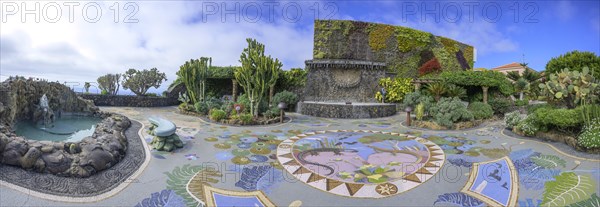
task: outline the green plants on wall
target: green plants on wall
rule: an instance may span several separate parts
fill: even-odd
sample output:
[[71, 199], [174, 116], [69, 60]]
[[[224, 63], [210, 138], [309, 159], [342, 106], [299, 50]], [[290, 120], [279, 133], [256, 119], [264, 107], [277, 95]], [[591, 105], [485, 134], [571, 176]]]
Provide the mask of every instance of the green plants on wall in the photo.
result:
[[[401, 103], [405, 95], [413, 91], [412, 78], [398, 78], [393, 78], [395, 79], [388, 78], [384, 78], [379, 81], [379, 85], [385, 89], [387, 94], [385, 96], [385, 102], [390, 103]], [[379, 90], [374, 97], [378, 100], [377, 101], [381, 102], [383, 97]]]
[[[473, 47], [448, 38], [435, 36], [429, 33], [405, 27], [400, 26], [363, 22], [339, 20], [316, 20], [315, 23], [313, 59], [350, 59], [374, 61], [382, 61], [386, 62], [389, 70], [396, 73], [399, 77], [414, 78], [418, 77], [418, 73], [417, 69], [425, 63], [433, 58], [437, 58], [441, 66], [442, 70], [456, 70], [472, 68], [473, 64]], [[426, 51], [436, 54], [423, 59], [421, 54]], [[355, 48], [366, 48], [368, 53]]]
[[368, 30], [369, 28], [369, 45], [372, 50], [377, 51], [384, 49], [387, 47], [387, 42], [389, 38], [393, 35], [396, 30], [393, 26], [380, 24], [370, 24]]
[[432, 34], [425, 32], [405, 27], [396, 26], [398, 45], [398, 49], [402, 52], [408, 52], [417, 48], [421, 48], [426, 46], [431, 43]]

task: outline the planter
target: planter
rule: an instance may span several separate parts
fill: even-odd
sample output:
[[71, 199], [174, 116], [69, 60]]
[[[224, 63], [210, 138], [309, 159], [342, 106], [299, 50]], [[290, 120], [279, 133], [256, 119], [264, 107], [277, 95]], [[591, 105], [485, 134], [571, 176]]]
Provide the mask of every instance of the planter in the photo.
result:
[[[569, 146], [578, 151], [583, 152], [595, 154], [600, 153], [600, 148], [592, 148], [590, 149], [579, 146], [577, 142], [577, 138], [564, 133], [552, 130], [553, 131], [543, 132], [537, 132], [533, 138], [535, 138], [540, 139], [544, 141], [548, 141], [564, 143]], [[530, 137], [531, 136], [526, 136], [519, 130], [515, 128], [512, 132], [520, 136], [526, 137]]]
[[438, 124], [433, 121], [418, 121], [416, 120], [412, 122], [414, 127], [415, 126], [421, 128], [429, 129], [434, 130], [463, 130], [477, 127], [483, 123], [486, 121], [484, 120], [478, 120], [462, 122], [454, 123], [453, 127], [451, 128], [446, 127]]

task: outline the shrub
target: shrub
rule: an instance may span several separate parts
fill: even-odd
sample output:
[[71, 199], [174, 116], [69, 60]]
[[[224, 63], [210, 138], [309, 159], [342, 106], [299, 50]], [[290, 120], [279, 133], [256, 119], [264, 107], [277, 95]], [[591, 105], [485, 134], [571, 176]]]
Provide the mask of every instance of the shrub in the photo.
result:
[[451, 71], [443, 72], [440, 76], [444, 82], [461, 86], [474, 86], [478, 87], [483, 86], [492, 87], [489, 89], [496, 88], [503, 94], [506, 95], [513, 95], [514, 89], [512, 83], [507, 79], [505, 75], [499, 72], [495, 71], [475, 71], [470, 70], [466, 71]]
[[480, 102], [474, 102], [469, 104], [468, 109], [473, 115], [475, 119], [485, 119], [489, 118], [493, 116], [494, 112], [491, 106], [488, 104]]
[[488, 102], [495, 114], [503, 115], [514, 110], [513, 104], [512, 100], [502, 97], [495, 97], [497, 98], [490, 99]]
[[586, 148], [599, 148], [600, 146], [600, 118], [595, 118], [590, 124], [585, 127], [584, 127], [583, 131], [578, 137], [578, 144], [583, 147]]
[[519, 111], [512, 111], [514, 112], [507, 113], [504, 118], [504, 121], [507, 127], [511, 129], [517, 126], [522, 120], [521, 116]]
[[582, 52], [575, 50], [551, 59], [546, 66], [546, 74], [550, 74], [557, 73], [566, 68], [574, 70], [578, 70], [581, 72], [582, 67], [589, 67], [594, 73], [595, 78], [600, 80], [600, 57], [595, 54], [596, 53], [583, 51]]
[[425, 112], [427, 113], [430, 108], [435, 104], [433, 97], [426, 95], [425, 95], [420, 92], [414, 92], [406, 95], [403, 102], [404, 107], [412, 107], [414, 110], [418, 104], [423, 103], [424, 105]]
[[189, 103], [184, 103], [186, 102], [182, 103], [179, 105], [179, 109], [183, 111], [194, 111], [194, 105], [190, 105]]
[[471, 114], [460, 100], [454, 96], [453, 98], [443, 98], [436, 104], [430, 109], [430, 113], [433, 117], [435, 122], [440, 125], [445, 126], [449, 128], [453, 127], [453, 124], [460, 121], [468, 121], [473, 120], [473, 114]]
[[215, 110], [211, 110], [210, 115], [210, 119], [214, 121], [220, 121], [226, 118], [227, 116], [226, 112], [222, 110], [218, 109], [213, 109]]
[[515, 106], [525, 106], [529, 104], [529, 100], [528, 99], [525, 99], [521, 100], [516, 100], [515, 102]]
[[[246, 94], [242, 94], [238, 99], [236, 103], [242, 105], [243, 111], [241, 112], [250, 112], [250, 102], [247, 95]], [[258, 107], [259, 113], [264, 113], [267, 109], [268, 111], [268, 105], [266, 101], [264, 100], [262, 100], [259, 104], [259, 109]]]
[[534, 112], [534, 114], [539, 122], [541, 124], [549, 128], [556, 127], [562, 128], [577, 127], [582, 126], [583, 122], [580, 111], [575, 109], [562, 109], [544, 108], [540, 108]]
[[207, 115], [210, 109], [209, 109], [207, 104], [204, 102], [198, 102], [194, 104], [194, 108], [196, 112], [203, 115]]
[[228, 114], [232, 113], [233, 110], [234, 112], [234, 103], [230, 101], [226, 101], [224, 102], [223, 102], [220, 108], [220, 109], [224, 111]]
[[220, 109], [222, 104], [222, 101], [220, 99], [213, 97], [208, 97], [204, 102], [209, 110], [214, 109]]
[[528, 114], [531, 114], [538, 110], [538, 109], [543, 108], [551, 108], [553, 107], [546, 103], [542, 103], [544, 104], [536, 104], [528, 105], [526, 109]]
[[434, 82], [436, 83], [429, 83], [426, 88], [429, 93], [433, 96], [434, 96], [436, 101], [439, 101], [442, 95], [446, 93], [447, 91], [447, 85], [443, 83], [439, 82]]
[[268, 119], [274, 118], [279, 116], [280, 114], [280, 109], [277, 107], [273, 107], [271, 108], [265, 112], [263, 114], [264, 117]]
[[441, 72], [441, 66], [438, 60], [434, 57], [418, 68], [419, 76], [423, 76], [432, 73], [438, 73], [440, 70]]
[[449, 97], [457, 97], [462, 99], [463, 98], [467, 96], [467, 92], [465, 88], [453, 84], [449, 84], [447, 87], [446, 92], [446, 96]]
[[423, 117], [425, 112], [425, 107], [424, 103], [420, 103], [416, 106], [415, 113], [417, 120], [422, 120]]
[[524, 119], [520, 121], [516, 128], [520, 131], [526, 136], [534, 136], [540, 129], [539, 125], [537, 122], [537, 118], [535, 114], [531, 115], [529, 115]]
[[[379, 81], [379, 85], [384, 88], [385, 88], [386, 92], [385, 98], [385, 102], [390, 103], [398, 103], [402, 102], [405, 95], [413, 91], [412, 78], [397, 78], [393, 79], [389, 78], [384, 78]], [[380, 91], [375, 94], [375, 98], [380, 102], [382, 101], [382, 95]]]
[[286, 104], [291, 105], [296, 104], [298, 101], [298, 96], [294, 93], [287, 91], [283, 91], [278, 93], [273, 96], [273, 105], [276, 105], [281, 102], [285, 102]]
[[253, 117], [251, 114], [240, 114], [238, 117], [240, 121], [244, 124], [248, 124], [252, 123]]

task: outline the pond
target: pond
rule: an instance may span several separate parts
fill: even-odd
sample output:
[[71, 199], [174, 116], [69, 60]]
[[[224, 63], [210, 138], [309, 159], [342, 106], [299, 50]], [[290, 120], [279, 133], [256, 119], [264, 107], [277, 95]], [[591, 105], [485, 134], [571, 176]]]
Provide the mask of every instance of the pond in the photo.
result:
[[90, 136], [94, 133], [96, 126], [102, 119], [97, 117], [83, 116], [64, 116], [55, 120], [52, 127], [45, 127], [43, 123], [34, 123], [30, 121], [21, 121], [16, 124], [16, 134], [27, 138], [27, 139], [43, 141], [53, 141], [74, 142], [79, 141], [86, 137]]

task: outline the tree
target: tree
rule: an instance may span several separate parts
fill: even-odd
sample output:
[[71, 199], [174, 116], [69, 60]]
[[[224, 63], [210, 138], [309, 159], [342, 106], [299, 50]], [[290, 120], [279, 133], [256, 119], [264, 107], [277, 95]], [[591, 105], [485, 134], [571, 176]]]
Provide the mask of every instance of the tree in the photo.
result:
[[524, 94], [525, 92], [529, 93], [534, 92], [530, 89], [534, 89], [530, 86], [533, 85], [539, 85], [542, 76], [534, 70], [527, 67], [528, 63], [521, 63], [522, 66], [526, 68], [524, 72], [521, 75], [519, 72], [515, 71], [511, 71], [506, 74], [507, 78], [513, 81], [514, 85], [515, 91], [519, 93], [519, 100], [523, 100]]
[[206, 79], [208, 75], [208, 70], [211, 66], [212, 58], [206, 57], [202, 57], [196, 60], [192, 59], [188, 61], [181, 66], [177, 74], [182, 83], [185, 84], [187, 91], [189, 97], [193, 104], [204, 101], [205, 97], [204, 97], [206, 85]]
[[120, 81], [121, 75], [119, 74], [107, 74], [103, 76], [102, 76], [97, 79], [98, 85], [99, 88], [104, 92], [111, 95], [117, 95], [118, 91], [120, 87]]
[[264, 51], [265, 46], [253, 39], [247, 38], [248, 47], [244, 49], [240, 57], [240, 62], [242, 63], [242, 67], [235, 71], [234, 75], [237, 81], [244, 89], [250, 102], [250, 111], [254, 116], [258, 116], [259, 110], [259, 104], [271, 86], [275, 84], [279, 76], [279, 72], [281, 71], [282, 63], [280, 63], [278, 59], [274, 59], [270, 56], [265, 56]]
[[552, 74], [559, 73], [564, 69], [568, 69], [572, 71], [577, 71], [581, 72], [584, 67], [588, 67], [591, 73], [596, 79], [600, 79], [600, 56], [597, 56], [594, 52], [579, 51], [575, 50], [551, 59], [546, 66], [546, 73], [548, 77]]
[[129, 69], [123, 76], [123, 88], [131, 90], [135, 94], [139, 96], [145, 96], [148, 89], [152, 87], [157, 88], [162, 84], [162, 82], [167, 80], [165, 73], [159, 72], [157, 68], [153, 68], [149, 70], [145, 69], [143, 70]]

